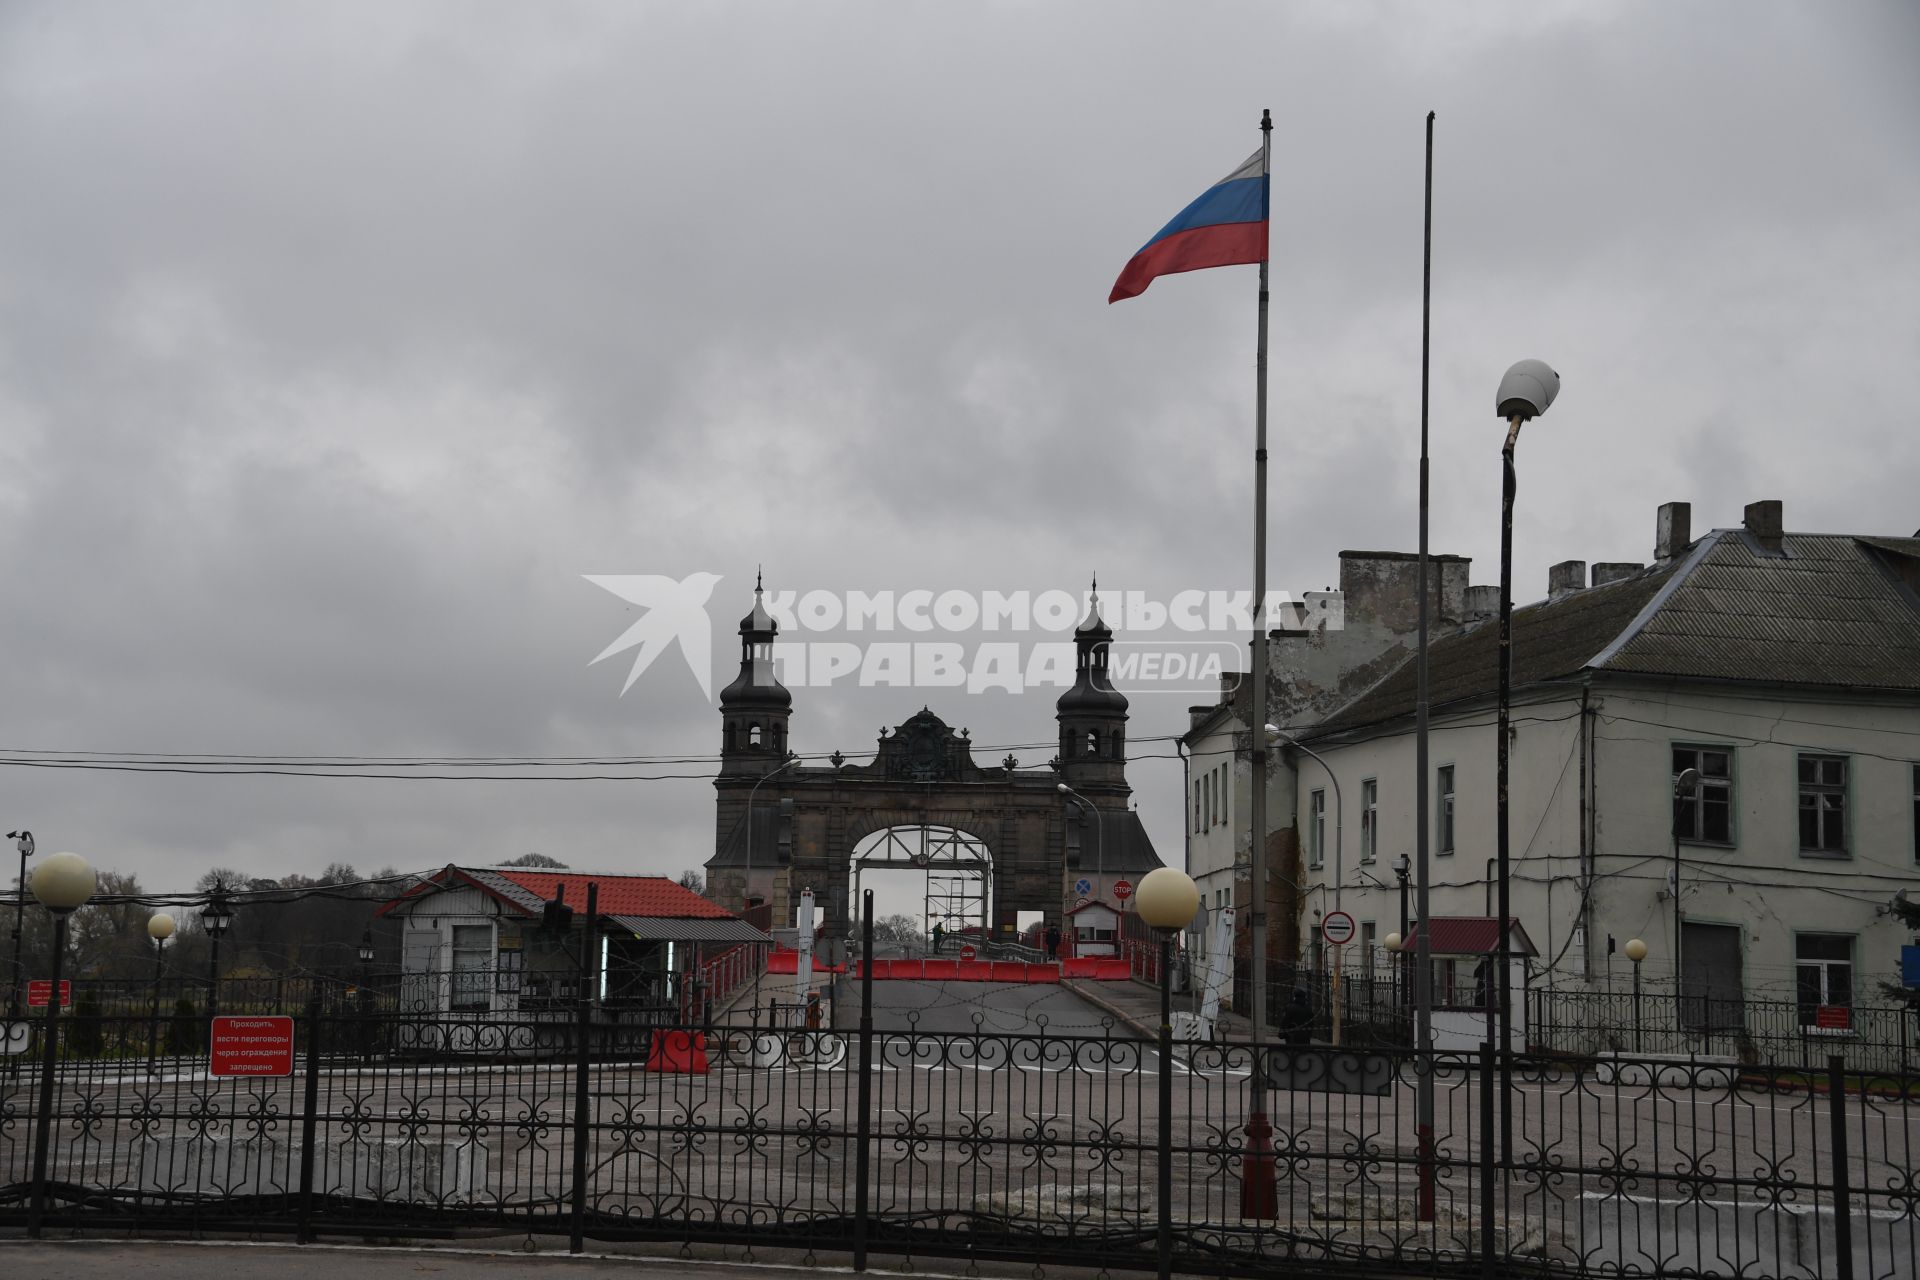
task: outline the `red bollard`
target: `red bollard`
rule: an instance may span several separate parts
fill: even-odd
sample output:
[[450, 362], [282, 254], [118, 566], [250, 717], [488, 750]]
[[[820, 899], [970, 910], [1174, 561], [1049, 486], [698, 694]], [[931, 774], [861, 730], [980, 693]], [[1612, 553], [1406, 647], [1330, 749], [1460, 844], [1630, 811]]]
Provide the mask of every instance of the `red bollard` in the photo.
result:
[[1277, 1219], [1278, 1215], [1271, 1127], [1263, 1111], [1255, 1111], [1249, 1117], [1246, 1130], [1247, 1145], [1242, 1164], [1241, 1215], [1243, 1219], [1266, 1220]]

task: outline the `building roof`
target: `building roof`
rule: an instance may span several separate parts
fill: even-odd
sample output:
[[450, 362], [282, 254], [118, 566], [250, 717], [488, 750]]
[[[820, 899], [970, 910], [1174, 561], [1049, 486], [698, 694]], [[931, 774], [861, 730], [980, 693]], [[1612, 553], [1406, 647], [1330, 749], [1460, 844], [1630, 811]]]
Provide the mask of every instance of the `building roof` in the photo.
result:
[[[1498, 919], [1494, 917], [1433, 917], [1430, 955], [1489, 955], [1497, 952], [1499, 945]], [[1517, 918], [1511, 918], [1511, 946], [1514, 954], [1529, 956], [1536, 955], [1536, 949]], [[1402, 953], [1410, 951], [1419, 932], [1419, 924], [1415, 922], [1401, 946]]]
[[769, 935], [745, 920], [733, 917], [723, 919], [667, 918], [622, 915], [611, 917], [610, 922], [614, 927], [628, 932], [638, 939], [699, 943], [716, 942], [768, 942]]
[[578, 912], [585, 909], [589, 882], [598, 886], [597, 909], [602, 916], [669, 920], [714, 921], [738, 920], [733, 914], [665, 877], [616, 875], [509, 868], [462, 867], [451, 864], [426, 881], [382, 905], [378, 914], [385, 915], [418, 897], [465, 884], [473, 885], [523, 916], [538, 915], [559, 889], [564, 888], [564, 901]]
[[[1705, 535], [1686, 555], [1618, 581], [1515, 609], [1513, 616], [1513, 685], [1517, 688], [1594, 673], [1888, 691], [1920, 691], [1920, 599], [1908, 584], [1920, 576], [1920, 540], [1786, 533], [1780, 552], [1769, 551], [1743, 529], [1720, 529]], [[1435, 709], [1494, 694], [1498, 682], [1498, 624], [1489, 618], [1435, 639], [1430, 647], [1430, 698]], [[1315, 738], [1411, 715], [1416, 703], [1416, 662], [1410, 657], [1303, 737]]]

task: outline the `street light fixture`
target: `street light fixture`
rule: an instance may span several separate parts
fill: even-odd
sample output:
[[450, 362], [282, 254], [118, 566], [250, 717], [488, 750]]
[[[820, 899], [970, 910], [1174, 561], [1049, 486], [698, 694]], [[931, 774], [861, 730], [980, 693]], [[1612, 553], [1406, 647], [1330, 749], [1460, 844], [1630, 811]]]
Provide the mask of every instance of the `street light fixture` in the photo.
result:
[[162, 912], [151, 916], [147, 923], [147, 933], [155, 944], [155, 959], [149, 1043], [148, 1072], [152, 1075], [156, 1068], [157, 1036], [161, 1013], [161, 993], [165, 944], [176, 933], [176, 921], [172, 915]]
[[1403, 937], [1409, 929], [1409, 905], [1408, 901], [1409, 881], [1411, 867], [1410, 860], [1405, 853], [1398, 854], [1392, 864], [1392, 869], [1397, 878], [1400, 892], [1400, 933]]
[[1634, 1045], [1636, 1054], [1642, 1051], [1641, 963], [1648, 953], [1647, 943], [1638, 938], [1627, 940], [1623, 950], [1633, 965]]
[[221, 941], [230, 928], [235, 912], [229, 903], [225, 886], [217, 881], [211, 891], [208, 902], [201, 912], [201, 924], [211, 941], [208, 986], [208, 1027], [212, 1028], [212, 1020], [217, 1014], [217, 985], [219, 970], [219, 954]]
[[1065, 783], [1057, 783], [1057, 792], [1084, 806], [1091, 821], [1095, 833], [1096, 854], [1095, 899], [1099, 898], [1104, 889], [1104, 825], [1098, 810], [1093, 804]]
[[39, 1238], [49, 1192], [47, 1176], [54, 1079], [57, 1060], [57, 1022], [62, 1005], [61, 972], [68, 931], [68, 916], [91, 898], [97, 887], [97, 875], [85, 859], [74, 853], [54, 853], [37, 868], [31, 882], [31, 893], [54, 918], [54, 942], [51, 960], [51, 987], [43, 1034], [43, 1051], [33, 1173], [33, 1188], [29, 1222], [29, 1236]]
[[16, 916], [13, 934], [12, 988], [8, 1014], [9, 1022], [19, 1020], [25, 983], [22, 953], [24, 909], [28, 893], [26, 877], [26, 865], [34, 850], [34, 840], [31, 831], [21, 830], [7, 833], [9, 838], [15, 839], [20, 861], [17, 883]]
[[1199, 906], [1199, 893], [1194, 881], [1185, 873], [1170, 867], [1159, 867], [1144, 876], [1135, 894], [1137, 912], [1141, 920], [1154, 930], [1160, 941], [1161, 1024], [1159, 1034], [1159, 1140], [1157, 1257], [1159, 1276], [1164, 1280], [1171, 1275], [1172, 1241], [1171, 1214], [1172, 1186], [1172, 1078], [1171, 977], [1173, 938], [1190, 926]]
[[1517, 483], [1514, 461], [1518, 435], [1525, 421], [1543, 415], [1558, 395], [1560, 376], [1542, 360], [1528, 359], [1513, 364], [1503, 376], [1496, 394], [1496, 413], [1509, 427], [1502, 453], [1503, 481], [1498, 658], [1497, 766], [1497, 861], [1498, 919], [1496, 1035], [1500, 1054], [1502, 1160], [1510, 1163], [1512, 1156], [1511, 1056], [1511, 946], [1509, 776], [1512, 661], [1512, 525]]

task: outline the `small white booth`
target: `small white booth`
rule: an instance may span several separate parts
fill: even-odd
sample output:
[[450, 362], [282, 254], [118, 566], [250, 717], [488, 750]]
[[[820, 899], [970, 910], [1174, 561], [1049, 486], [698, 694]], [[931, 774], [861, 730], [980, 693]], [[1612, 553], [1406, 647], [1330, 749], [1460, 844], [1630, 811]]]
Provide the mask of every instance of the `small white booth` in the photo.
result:
[[1097, 900], [1087, 902], [1070, 910], [1066, 915], [1071, 931], [1071, 946], [1070, 955], [1080, 957], [1113, 957], [1119, 954], [1118, 942], [1120, 923], [1120, 911], [1115, 907]]
[[[1499, 926], [1495, 917], [1434, 917], [1429, 953], [1433, 969], [1433, 1048], [1444, 1051], [1475, 1051], [1492, 1037], [1492, 1012], [1498, 1001]], [[1509, 921], [1511, 1013], [1509, 1048], [1522, 1053], [1527, 1045], [1527, 987], [1530, 959], [1538, 953], [1517, 919]], [[1400, 948], [1410, 974], [1420, 927], [1416, 924]]]

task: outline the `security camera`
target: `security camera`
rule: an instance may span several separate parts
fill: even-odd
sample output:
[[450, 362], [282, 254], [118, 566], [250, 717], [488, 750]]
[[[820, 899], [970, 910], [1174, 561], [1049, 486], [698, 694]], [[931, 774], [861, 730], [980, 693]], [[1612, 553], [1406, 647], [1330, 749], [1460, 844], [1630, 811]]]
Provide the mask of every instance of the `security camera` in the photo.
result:
[[1503, 420], [1528, 420], [1544, 414], [1556, 397], [1560, 386], [1560, 376], [1544, 362], [1536, 359], [1526, 359], [1516, 363], [1509, 368], [1500, 382], [1496, 398], [1496, 415]]

